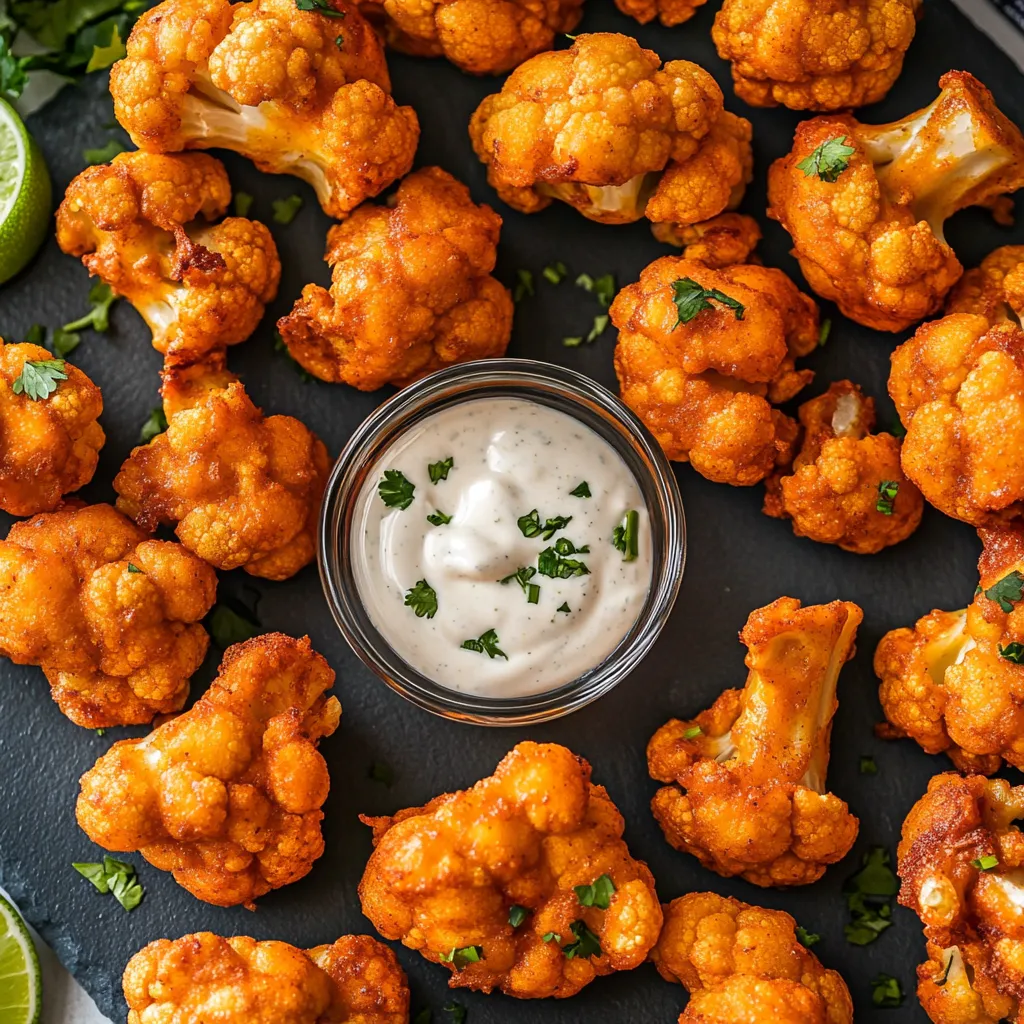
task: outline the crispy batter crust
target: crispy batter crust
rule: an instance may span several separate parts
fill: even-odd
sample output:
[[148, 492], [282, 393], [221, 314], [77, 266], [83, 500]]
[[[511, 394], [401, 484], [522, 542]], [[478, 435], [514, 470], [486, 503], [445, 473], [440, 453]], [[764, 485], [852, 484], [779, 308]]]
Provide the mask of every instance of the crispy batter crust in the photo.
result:
[[984, 259], [979, 267], [967, 271], [950, 293], [946, 306], [946, 313], [970, 313], [982, 315], [993, 325], [1006, 321], [1020, 322], [1024, 315], [1024, 244], [998, 247]]

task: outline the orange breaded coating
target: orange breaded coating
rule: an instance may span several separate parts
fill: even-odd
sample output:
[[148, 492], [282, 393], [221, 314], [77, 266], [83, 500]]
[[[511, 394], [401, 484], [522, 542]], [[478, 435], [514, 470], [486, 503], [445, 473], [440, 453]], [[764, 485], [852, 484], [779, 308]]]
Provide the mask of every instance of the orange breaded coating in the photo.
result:
[[905, 473], [920, 489], [929, 503], [950, 516], [975, 525], [997, 525], [1024, 514], [1024, 331], [1009, 321], [991, 327], [986, 317], [969, 314], [953, 314], [925, 324], [892, 354], [888, 390], [907, 433], [902, 445], [901, 461]]
[[746, 120], [724, 111], [722, 90], [707, 71], [688, 61], [671, 61], [664, 65], [653, 51], [642, 49], [634, 39], [618, 33], [580, 34], [568, 50], [540, 54], [519, 66], [507, 79], [501, 91], [485, 98], [471, 118], [470, 134], [476, 154], [488, 168], [488, 180], [507, 204], [524, 213], [537, 212], [559, 198], [589, 218], [606, 223], [628, 223], [645, 217], [652, 222], [690, 226], [737, 206], [752, 175], [751, 126]]
[[42, 347], [27, 343], [6, 343], [0, 339], [0, 509], [15, 516], [27, 516], [57, 508], [64, 495], [79, 489], [92, 479], [106, 435], [98, 422], [103, 406], [101, 391], [85, 373], [63, 360], [60, 368], [66, 379], [55, 381], [56, 389], [47, 396], [33, 395], [19, 384], [19, 393], [15, 393], [15, 384], [26, 371], [26, 363], [53, 361], [54, 354]]
[[678, 1024], [853, 1024], [852, 1002], [846, 984], [837, 972], [825, 969], [815, 956], [796, 939], [796, 921], [786, 912], [765, 909], [711, 893], [689, 893], [664, 907], [665, 924], [651, 958], [666, 981], [682, 983], [690, 993], [690, 1000]]
[[995, 1024], [1020, 1021], [1024, 988], [1024, 839], [1014, 821], [1024, 816], [1024, 787], [1012, 787], [1005, 780], [945, 773], [932, 777], [926, 794], [914, 805], [903, 824], [902, 839], [898, 847], [898, 870], [902, 883], [898, 902], [916, 912], [924, 926], [928, 960], [918, 968], [917, 996], [934, 1024]]
[[191, 149], [224, 148], [243, 154], [265, 172], [291, 174], [311, 184], [326, 214], [340, 219], [365, 199], [377, 194], [410, 169], [420, 130], [414, 110], [394, 104], [381, 43], [372, 28], [348, 0], [329, 0], [339, 17], [298, 8], [293, 0], [254, 0], [232, 4], [227, 0], [165, 0], [139, 17], [127, 42], [127, 57], [114, 65], [109, 78], [116, 117], [140, 149], [163, 153]]
[[1024, 526], [1016, 525], [978, 531], [985, 546], [979, 562], [980, 585], [969, 607], [953, 612], [934, 610], [910, 628], [893, 629], [882, 638], [875, 653], [874, 668], [880, 680], [879, 697], [889, 725], [879, 727], [880, 734], [889, 738], [910, 736], [929, 754], [946, 752], [960, 771], [987, 774], [997, 771], [1003, 761], [1024, 769], [1024, 603], [1021, 599], [1021, 586], [1024, 582]]
[[312, 650], [308, 638], [297, 640], [274, 632], [228, 648], [212, 686], [190, 710], [156, 728], [148, 737], [117, 742], [82, 778], [76, 811], [78, 822], [90, 839], [109, 851], [140, 852], [154, 867], [172, 872], [176, 881], [199, 899], [218, 906], [253, 905], [257, 897], [306, 876], [324, 848], [320, 825], [330, 782], [326, 763], [317, 750], [318, 740], [336, 731], [341, 711], [337, 698], [324, 696], [336, 678], [324, 658]]
[[325, 445], [297, 419], [280, 415], [266, 417], [252, 402], [241, 383], [224, 369], [222, 352], [220, 358], [182, 370], [164, 370], [162, 395], [169, 428], [147, 444], [135, 448], [114, 480], [118, 508], [147, 530], [173, 524], [181, 544], [218, 569], [242, 568], [253, 575], [280, 581], [293, 575], [315, 558], [316, 524], [329, 465]]
[[946, 313], [972, 313], [985, 316], [992, 325], [1007, 321], [1020, 323], [1024, 317], [1024, 245], [1010, 245], [997, 248], [984, 259], [979, 267], [967, 271], [950, 293], [945, 309]]
[[[661, 929], [662, 915], [649, 868], [631, 856], [622, 837], [625, 822], [603, 787], [591, 784], [589, 764], [560, 745], [521, 742], [501, 761], [494, 774], [465, 791], [439, 796], [423, 807], [402, 810], [392, 817], [361, 818], [374, 829], [374, 849], [359, 887], [363, 912], [385, 938], [400, 940], [434, 963], [445, 963], [451, 971], [450, 988], [497, 989], [517, 998], [569, 997], [575, 994], [596, 977], [634, 968], [644, 962]], [[604, 875], [612, 883], [603, 896], [585, 907], [575, 887], [589, 887]], [[511, 908], [521, 908], [522, 922], [510, 923]]]
[[[686, 258], [662, 257], [644, 269], [638, 282], [621, 289], [610, 309], [611, 321], [619, 331], [614, 363], [623, 401], [644, 421], [672, 460], [688, 461], [707, 479], [746, 487], [767, 478], [777, 463], [791, 461], [796, 425], [769, 403], [789, 400], [814, 377], [810, 371], [795, 371], [794, 360], [816, 348], [819, 331], [817, 306], [780, 270], [754, 265], [736, 265], [716, 270]], [[716, 299], [685, 323], [674, 295], [688, 281], [719, 292], [743, 306], [743, 313]]]
[[332, 269], [331, 291], [310, 283], [290, 313], [278, 322], [279, 331], [295, 361], [322, 380], [347, 383], [362, 390], [374, 390], [390, 383], [401, 385], [452, 363], [504, 355], [510, 339], [513, 309], [510, 292], [492, 276], [502, 219], [488, 207], [473, 204], [467, 188], [438, 167], [422, 169], [406, 178], [385, 206], [365, 205], [329, 231], [326, 258]]
[[688, 21], [707, 0], [615, 0], [617, 8], [624, 14], [633, 18], [641, 24], [646, 24], [656, 18], [666, 27], [671, 27]]
[[60, 710], [76, 724], [91, 728], [148, 723], [157, 715], [180, 710], [188, 693], [189, 679], [204, 659], [210, 641], [200, 622], [214, 604], [217, 581], [212, 569], [177, 543], [153, 540], [109, 505], [84, 506], [77, 502], [13, 525], [0, 547], [0, 653], [17, 663], [42, 667]]
[[721, 59], [731, 61], [736, 94], [752, 106], [763, 107], [782, 105], [795, 110], [833, 111], [862, 106], [882, 100], [902, 71], [904, 55], [914, 37], [923, 0], [830, 0], [826, 3], [807, 4], [804, 0], [726, 0], [715, 19], [712, 35]]
[[729, 212], [694, 225], [652, 224], [652, 232], [657, 239], [666, 244], [681, 247], [684, 259], [698, 261], [711, 268], [718, 269], [750, 260], [753, 252], [762, 237], [762, 233], [756, 220], [748, 215]]
[[843, 801], [825, 790], [832, 718], [837, 707], [836, 686], [841, 668], [852, 655], [862, 611], [856, 604], [839, 601], [802, 608], [799, 601], [785, 596], [751, 613], [739, 639], [749, 648], [745, 662], [749, 670], [745, 688], [724, 691], [712, 706], [691, 721], [670, 720], [654, 734], [646, 749], [650, 776], [666, 785], [653, 796], [652, 809], [669, 843], [725, 877], [740, 875], [757, 886], [786, 886], [812, 883], [849, 851], [857, 835], [858, 822]]
[[944, 221], [958, 210], [974, 205], [989, 206], [1005, 221], [1009, 203], [1005, 196], [1024, 186], [1024, 137], [996, 106], [990, 91], [967, 72], [949, 72], [940, 79], [941, 94], [929, 107], [886, 125], [864, 125], [849, 114], [821, 116], [799, 124], [791, 152], [771, 165], [768, 184], [769, 216], [779, 221], [792, 237], [795, 255], [810, 286], [818, 295], [837, 303], [844, 316], [876, 330], [899, 332], [937, 311], [963, 270], [943, 234]]
[[791, 520], [795, 534], [861, 554], [874, 554], [909, 537], [920, 524], [924, 503], [920, 491], [904, 476], [900, 463], [900, 441], [888, 433], [871, 433], [875, 423], [874, 401], [848, 380], [833, 383], [827, 392], [801, 405], [798, 415], [803, 433], [801, 447], [791, 466], [778, 471], [767, 483], [764, 511], [767, 515]]
[[71, 182], [57, 214], [57, 239], [64, 252], [80, 257], [87, 269], [132, 303], [151, 329], [154, 347], [174, 363], [186, 364], [203, 358], [209, 351], [246, 340], [259, 323], [266, 304], [276, 297], [281, 268], [276, 246], [268, 229], [258, 222], [234, 216], [214, 224], [226, 211], [232, 195], [224, 165], [207, 154], [158, 155], [138, 151], [117, 155], [110, 164], [89, 167]]
[[128, 1024], [197, 1024], [208, 1021], [220, 1024], [408, 1024], [410, 997], [406, 977], [390, 948], [366, 935], [345, 935], [332, 944], [305, 951], [281, 941], [257, 941], [248, 937], [223, 938], [205, 931], [174, 940], [163, 939], [152, 942], [129, 960], [123, 975], [123, 990], [129, 1007]]

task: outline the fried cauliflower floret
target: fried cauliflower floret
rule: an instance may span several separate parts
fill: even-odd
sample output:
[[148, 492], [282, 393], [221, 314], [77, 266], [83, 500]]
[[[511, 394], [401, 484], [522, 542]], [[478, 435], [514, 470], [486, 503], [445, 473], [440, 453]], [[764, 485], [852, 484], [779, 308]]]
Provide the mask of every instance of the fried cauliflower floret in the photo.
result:
[[[714, 481], [745, 486], [764, 480], [778, 462], [790, 462], [796, 425], [769, 404], [790, 399], [814, 376], [810, 371], [795, 371], [794, 360], [815, 348], [819, 331], [817, 306], [779, 270], [755, 265], [736, 265], [717, 270], [684, 258], [662, 257], [643, 270], [639, 281], [621, 290], [610, 308], [611, 320], [619, 332], [614, 361], [622, 399], [642, 419], [672, 459], [691, 462], [699, 473]], [[720, 293], [742, 305], [742, 312], [715, 298], [685, 323], [674, 296], [688, 281]]]
[[163, 153], [191, 149], [224, 148], [243, 154], [265, 172], [291, 174], [311, 184], [326, 214], [338, 219], [409, 171], [420, 130], [414, 110], [394, 104], [381, 44], [369, 24], [347, 0], [329, 0], [338, 17], [298, 8], [293, 0], [254, 0], [232, 4], [227, 0], [166, 0], [140, 16], [127, 42], [127, 56], [111, 68], [110, 85], [116, 117], [140, 149]]
[[477, 156], [488, 166], [488, 180], [505, 202], [523, 213], [537, 212], [556, 198], [570, 204], [590, 219], [608, 223], [628, 223], [645, 217], [652, 222], [686, 226], [704, 221], [738, 205], [752, 173], [751, 124], [723, 110], [723, 92], [708, 72], [688, 61], [672, 61], [662, 66], [659, 56], [623, 34], [597, 33], [578, 36], [570, 49], [540, 54], [519, 66], [506, 81], [501, 91], [485, 98], [471, 119], [470, 134]]
[[213, 224], [224, 214], [232, 196], [224, 165], [207, 154], [158, 155], [139, 151], [117, 155], [110, 164], [89, 167], [72, 181], [57, 214], [57, 238], [64, 252], [80, 257], [86, 268], [133, 304], [152, 331], [154, 347], [174, 363], [195, 362], [216, 348], [244, 341], [257, 327], [267, 303], [276, 297], [281, 268], [274, 240], [264, 224], [235, 216]]
[[756, 107], [784, 106], [797, 110], [833, 111], [862, 106], [882, 100], [900, 74], [905, 53], [913, 39], [923, 0], [836, 0], [826, 5], [807, 4], [798, 0], [726, 0], [715, 19], [712, 35], [720, 57], [731, 62], [736, 95]]
[[682, 248], [684, 259], [698, 261], [715, 270], [751, 260], [752, 254], [763, 235], [756, 220], [748, 215], [729, 212], [694, 225], [652, 224], [652, 233], [660, 242]]
[[691, 721], [670, 720], [654, 734], [647, 749], [650, 776], [666, 785], [653, 796], [652, 809], [669, 843], [723, 876], [740, 875], [757, 886], [786, 886], [812, 883], [851, 849], [859, 824], [844, 802], [825, 790], [832, 717], [837, 707], [836, 686], [842, 665], [854, 654], [854, 639], [863, 614], [857, 605], [840, 601], [803, 608], [797, 600], [785, 597], [751, 613], [739, 638], [748, 648], [746, 662], [749, 672], [744, 690], [726, 690], [711, 707]]
[[[439, 796], [423, 807], [403, 810], [391, 817], [361, 819], [374, 828], [374, 849], [359, 887], [363, 912], [385, 938], [398, 941], [451, 970], [450, 987], [500, 991], [519, 998], [572, 997], [597, 976], [637, 967], [646, 959], [661, 930], [662, 915], [648, 867], [631, 856], [622, 837], [624, 821], [603, 787], [591, 784], [589, 764], [560, 745], [523, 742], [504, 758], [493, 775], [465, 791]], [[578, 887], [590, 887], [606, 875], [612, 889], [601, 883], [604, 896], [584, 905]], [[511, 907], [526, 911], [521, 924], [510, 924]]]
[[1007, 321], [1020, 324], [1024, 315], [1024, 245], [1011, 245], [997, 248], [984, 259], [980, 266], [966, 272], [950, 293], [946, 306], [946, 313], [972, 313], [985, 316], [991, 325]]
[[634, 18], [641, 24], [646, 24], [656, 18], [667, 28], [687, 22], [707, 0], [616, 0], [616, 6], [622, 13]]
[[909, 537], [920, 524], [924, 501], [918, 489], [906, 479], [900, 465], [900, 442], [889, 433], [871, 434], [875, 421], [874, 402], [849, 380], [833, 383], [826, 393], [801, 405], [798, 415], [803, 433], [801, 447], [792, 465], [778, 472], [767, 484], [764, 512], [771, 516], [791, 519], [795, 534], [861, 554], [872, 554]]
[[846, 984], [838, 973], [827, 969], [796, 939], [796, 921], [786, 912], [765, 909], [711, 893], [691, 893], [664, 906], [665, 924], [651, 958], [666, 981], [683, 983], [691, 998], [678, 1024], [812, 1024], [853, 1024], [852, 1002]]
[[906, 432], [900, 457], [905, 475], [919, 487], [927, 501], [947, 515], [975, 525], [996, 525], [1024, 515], [1024, 331], [1009, 321], [991, 326], [985, 317], [973, 314], [953, 314], [921, 326], [913, 337], [893, 351], [888, 388]]
[[0, 337], [0, 509], [15, 516], [27, 516], [55, 509], [66, 494], [76, 491], [92, 479], [106, 435], [98, 422], [103, 406], [101, 391], [85, 373], [65, 361], [60, 368], [66, 379], [55, 381], [57, 389], [45, 397], [31, 394], [19, 384], [19, 395], [14, 390], [16, 382], [24, 375], [28, 362], [46, 362], [54, 359], [53, 353], [30, 343], [6, 344]]
[[884, 635], [876, 651], [874, 662], [882, 708], [890, 725], [879, 730], [884, 737], [910, 736], [928, 753], [946, 752], [960, 771], [990, 774], [998, 770], [1002, 761], [1024, 769], [1024, 663], [1024, 609], [1020, 586], [1024, 579], [1024, 526], [979, 530], [985, 548], [979, 562], [980, 586], [968, 608], [952, 612], [936, 610], [918, 620], [913, 629], [899, 628]]
[[1024, 787], [1012, 787], [1005, 781], [948, 773], [935, 776], [904, 822], [898, 853], [898, 869], [902, 884], [898, 902], [916, 912], [923, 923], [929, 961], [918, 967], [918, 996], [930, 1019], [938, 1024], [998, 1024], [1001, 1020], [1018, 1024], [1022, 1020], [1021, 1001], [1024, 996], [1024, 838], [1014, 821], [1024, 816]]
[[278, 415], [266, 417], [250, 400], [242, 384], [223, 369], [223, 358], [179, 371], [165, 369], [162, 394], [169, 428], [147, 444], [134, 449], [114, 480], [118, 508], [146, 530], [153, 531], [160, 525], [173, 525], [181, 544], [218, 569], [242, 568], [253, 575], [281, 581], [295, 574], [314, 558], [316, 523], [329, 466], [325, 445], [296, 418]]
[[837, 303], [844, 316], [877, 330], [899, 332], [937, 311], [963, 269], [943, 236], [944, 221], [958, 210], [974, 205], [991, 206], [1003, 217], [1009, 204], [1005, 196], [1024, 185], [1024, 137], [996, 106], [990, 92], [971, 74], [951, 71], [940, 79], [941, 93], [932, 105], [896, 122], [879, 126], [862, 124], [849, 114], [818, 117], [799, 124], [791, 153], [773, 163], [769, 173], [769, 216], [780, 222], [793, 238], [793, 251], [814, 292]]
[[210, 641], [200, 622], [214, 604], [217, 580], [212, 569], [177, 543], [152, 540], [111, 506], [73, 504], [13, 525], [0, 547], [0, 653], [18, 664], [41, 666], [60, 710], [75, 723], [90, 728], [149, 723], [156, 715], [180, 710], [188, 693], [189, 679], [203, 661]]
[[296, 362], [322, 380], [347, 383], [363, 390], [374, 390], [388, 383], [401, 385], [451, 363], [503, 355], [510, 339], [513, 309], [510, 293], [491, 275], [502, 219], [488, 207], [473, 204], [467, 188], [440, 168], [421, 169], [404, 180], [386, 206], [365, 205], [329, 232], [326, 258], [332, 269], [331, 291], [310, 283], [290, 313], [278, 322], [279, 331]]
[[306, 639], [296, 640], [281, 634], [268, 634], [228, 648], [212, 686], [190, 710], [158, 727], [147, 737], [116, 742], [82, 778], [76, 819], [91, 840], [110, 851], [139, 852], [155, 867], [172, 872], [176, 881], [199, 899], [220, 906], [253, 905], [255, 898], [305, 876], [324, 849], [320, 826], [329, 785], [327, 765], [317, 749], [319, 739], [336, 731], [341, 710], [336, 698], [323, 696], [334, 683], [334, 673]]
[[193, 1024], [207, 1020], [225, 1024], [409, 1024], [409, 991], [404, 973], [390, 948], [367, 936], [345, 935], [332, 944], [305, 951], [281, 941], [257, 941], [248, 937], [223, 938], [208, 932], [187, 935], [177, 940], [160, 939], [151, 943], [130, 959], [123, 976], [123, 990], [129, 1007], [128, 1024]]

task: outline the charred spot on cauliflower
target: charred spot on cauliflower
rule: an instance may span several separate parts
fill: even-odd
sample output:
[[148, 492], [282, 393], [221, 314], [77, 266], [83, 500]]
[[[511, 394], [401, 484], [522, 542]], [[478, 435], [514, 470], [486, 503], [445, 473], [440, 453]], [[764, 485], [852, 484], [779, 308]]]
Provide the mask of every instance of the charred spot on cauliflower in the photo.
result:
[[999, 247], [987, 256], [978, 267], [967, 271], [950, 293], [945, 309], [945, 313], [970, 313], [985, 316], [991, 325], [1008, 321], [1020, 326], [1024, 317], [1024, 244]]

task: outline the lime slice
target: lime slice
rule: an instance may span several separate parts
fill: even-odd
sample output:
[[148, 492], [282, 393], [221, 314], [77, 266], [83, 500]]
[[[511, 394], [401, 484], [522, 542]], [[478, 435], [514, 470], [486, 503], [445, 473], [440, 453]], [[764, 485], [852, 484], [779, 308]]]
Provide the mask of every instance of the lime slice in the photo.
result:
[[52, 195], [50, 177], [40, 150], [13, 109], [0, 98], [0, 285], [25, 267], [42, 243], [49, 227]]
[[36, 951], [25, 925], [15, 909], [0, 896], [0, 1020], [6, 1024], [39, 1024], [42, 1003], [40, 970]]

